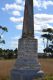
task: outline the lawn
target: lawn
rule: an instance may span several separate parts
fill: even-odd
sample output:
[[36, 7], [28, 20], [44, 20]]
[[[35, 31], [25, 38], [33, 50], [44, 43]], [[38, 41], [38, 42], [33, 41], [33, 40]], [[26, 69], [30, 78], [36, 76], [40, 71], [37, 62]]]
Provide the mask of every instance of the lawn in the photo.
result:
[[[0, 60], [0, 80], [7, 80], [6, 79], [6, 76], [7, 78], [10, 74], [10, 72], [13, 67], [15, 63], [15, 60]], [[47, 76], [48, 75], [53, 76], [53, 59], [39, 59], [39, 61], [41, 64], [41, 68], [44, 72]], [[47, 79], [49, 80], [53, 80], [53, 79]], [[4, 78], [5, 78], [5, 79], [4, 79]]]

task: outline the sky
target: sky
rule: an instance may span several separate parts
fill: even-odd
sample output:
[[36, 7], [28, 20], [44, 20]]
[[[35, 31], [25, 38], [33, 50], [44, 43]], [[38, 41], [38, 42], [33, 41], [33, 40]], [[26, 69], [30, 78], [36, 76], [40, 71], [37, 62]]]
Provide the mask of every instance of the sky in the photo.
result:
[[[23, 22], [24, 14], [24, 10], [25, 0], [0, 0], [0, 25], [2, 26], [6, 26], [8, 28], [8, 32], [6, 34], [6, 32], [2, 35], [2, 39], [5, 39], [6, 42], [4, 46], [4, 44], [0, 44], [0, 48], [7, 49], [13, 49], [18, 48], [18, 40], [21, 38], [22, 34]], [[38, 52], [43, 52], [44, 44], [43, 43], [43, 39], [41, 38], [42, 30], [42, 29], [47, 28], [52, 28], [53, 30], [53, 0], [33, 0], [33, 4], [34, 16], [34, 37], [38, 39]]]

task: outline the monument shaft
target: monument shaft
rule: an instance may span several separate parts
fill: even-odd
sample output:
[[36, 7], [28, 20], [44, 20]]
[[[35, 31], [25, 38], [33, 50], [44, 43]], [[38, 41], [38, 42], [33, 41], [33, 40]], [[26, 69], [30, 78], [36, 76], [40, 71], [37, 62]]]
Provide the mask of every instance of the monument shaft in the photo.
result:
[[26, 38], [30, 37], [34, 37], [34, 27], [33, 14], [33, 0], [25, 0], [25, 6], [24, 15], [23, 28], [22, 37]]
[[25, 4], [24, 17], [23, 26], [22, 37], [23, 38], [19, 39], [18, 50], [18, 56], [14, 67], [11, 72], [11, 80], [32, 80], [36, 77], [42, 77], [43, 74], [40, 70], [40, 64], [38, 62], [37, 52], [37, 48], [38, 42], [37, 44], [37, 39], [34, 39], [34, 23], [33, 18], [34, 20], [33, 15], [33, 0], [25, 0]]

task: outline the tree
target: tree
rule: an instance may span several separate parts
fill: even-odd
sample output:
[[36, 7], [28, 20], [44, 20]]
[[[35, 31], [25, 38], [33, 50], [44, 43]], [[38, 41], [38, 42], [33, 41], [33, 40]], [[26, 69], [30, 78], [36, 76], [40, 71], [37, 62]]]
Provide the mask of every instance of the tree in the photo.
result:
[[50, 28], [44, 29], [41, 31], [45, 33], [40, 36], [43, 37], [43, 41], [45, 39], [47, 39], [46, 47], [44, 48], [44, 52], [48, 52], [53, 53], [53, 29]]
[[2, 57], [2, 49], [0, 47], [0, 57]]
[[4, 32], [8, 32], [8, 29], [6, 27], [0, 26], [0, 43], [1, 43], [5, 44], [5, 40], [2, 40], [2, 36]]
[[18, 50], [17, 47], [14, 51], [15, 58], [17, 58], [18, 54]]

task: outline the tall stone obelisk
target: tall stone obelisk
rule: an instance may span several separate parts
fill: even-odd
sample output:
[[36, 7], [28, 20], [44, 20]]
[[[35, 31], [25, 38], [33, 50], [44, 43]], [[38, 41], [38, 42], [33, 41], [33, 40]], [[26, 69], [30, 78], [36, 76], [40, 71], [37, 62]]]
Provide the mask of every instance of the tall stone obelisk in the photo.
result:
[[37, 48], [38, 42], [37, 44], [37, 39], [34, 39], [34, 25], [33, 10], [33, 0], [25, 0], [25, 7], [24, 14], [23, 27], [22, 36], [20, 40], [19, 38], [18, 51], [18, 55], [15, 65], [13, 70], [12, 68], [11, 76], [11, 80], [31, 80], [35, 77], [42, 77], [43, 73], [40, 69], [40, 64], [38, 63], [38, 59], [37, 54], [38, 56], [37, 52]]
[[24, 15], [23, 28], [22, 38], [25, 38], [32, 37], [33, 39], [34, 35], [34, 24], [33, 11], [33, 0], [25, 0], [25, 6]]

